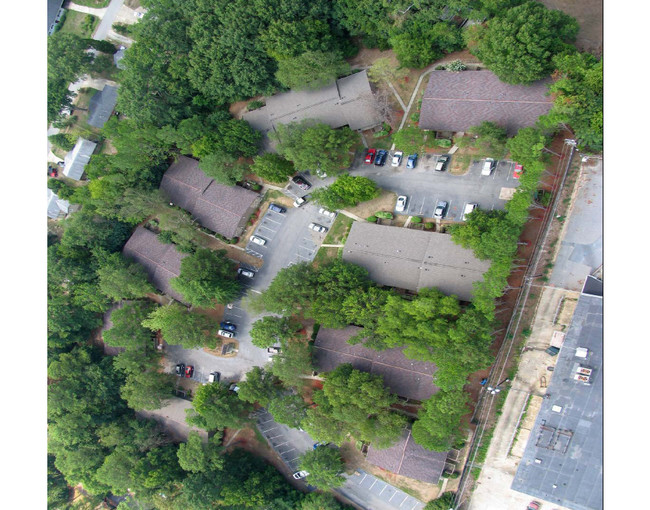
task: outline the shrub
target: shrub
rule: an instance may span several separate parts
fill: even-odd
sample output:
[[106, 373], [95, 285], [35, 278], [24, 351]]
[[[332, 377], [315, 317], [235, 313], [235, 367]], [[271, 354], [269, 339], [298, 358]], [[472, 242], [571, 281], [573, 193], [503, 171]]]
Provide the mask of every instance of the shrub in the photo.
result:
[[123, 23], [115, 23], [111, 26], [117, 33], [125, 36], [129, 36], [131, 32], [131, 28], [130, 25]]
[[376, 138], [386, 136], [391, 133], [391, 126], [385, 122], [383, 122], [381, 131], [376, 132], [373, 136]]
[[369, 222], [376, 223], [378, 218], [374, 215], [368, 217], [365, 219]]
[[446, 68], [447, 67], [443, 64], [440, 64], [435, 67], [435, 70], [445, 70]]
[[419, 122], [420, 118], [420, 112], [416, 112], [411, 115], [411, 120], [414, 122]]
[[425, 229], [433, 229], [434, 225], [434, 224], [430, 222], [426, 222], [424, 225]]
[[173, 232], [169, 231], [163, 231], [159, 234], [158, 238], [160, 242], [167, 244], [172, 244], [174, 239], [174, 236]]
[[378, 211], [380, 212], [376, 212], [375, 215], [377, 218], [388, 219], [393, 219], [394, 217], [392, 213], [390, 212], [382, 211]]
[[436, 139], [435, 143], [436, 143], [437, 146], [445, 148], [451, 147], [452, 143], [451, 140], [447, 139]]
[[252, 111], [260, 108], [266, 105], [265, 104], [264, 102], [259, 100], [255, 100], [250, 102], [247, 106], [247, 111]]
[[63, 25], [64, 25], [67, 14], [67, 9], [62, 9], [62, 13], [59, 19], [59, 22], [54, 26], [53, 33], [55, 33], [59, 31]]
[[97, 40], [90, 38], [84, 40], [89, 48], [96, 49], [98, 51], [109, 54], [113, 54], [117, 52], [117, 47], [113, 44], [107, 41], [103, 40]]
[[461, 60], [457, 59], [447, 64], [445, 68], [448, 71], [456, 72], [465, 70], [468, 68], [467, 67]]
[[419, 224], [423, 221], [421, 217], [415, 216], [414, 215], [411, 219], [411, 223], [415, 224]]
[[73, 149], [75, 145], [78, 137], [72, 134], [57, 133], [48, 137], [51, 143], [65, 151], [69, 151]]

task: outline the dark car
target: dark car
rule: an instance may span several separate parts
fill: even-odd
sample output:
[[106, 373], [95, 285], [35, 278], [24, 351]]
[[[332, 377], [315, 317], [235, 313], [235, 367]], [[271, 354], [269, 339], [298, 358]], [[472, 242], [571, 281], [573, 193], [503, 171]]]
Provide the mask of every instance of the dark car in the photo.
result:
[[235, 324], [229, 321], [224, 321], [220, 323], [220, 327], [225, 330], [230, 331], [236, 331], [236, 329], [237, 329]]
[[185, 369], [185, 377], [187, 378], [191, 378], [193, 375], [194, 371], [194, 367], [190, 365], [187, 365]]
[[176, 365], [175, 370], [176, 375], [181, 376], [183, 376], [185, 372], [185, 365], [182, 363]]
[[406, 167], [410, 169], [416, 168], [417, 164], [418, 154], [412, 154], [408, 156], [407, 161]]
[[375, 163], [373, 163], [377, 166], [384, 166], [385, 163], [387, 158], [388, 153], [387, 151], [382, 149], [378, 151], [375, 159]]
[[376, 153], [376, 149], [368, 149], [365, 159], [365, 163], [368, 164], [372, 164], [374, 160]]
[[292, 180], [300, 189], [305, 190], [305, 191], [310, 189], [312, 185], [301, 176], [293, 176]]
[[279, 213], [284, 213], [286, 212], [286, 208], [283, 207], [273, 203], [270, 203], [269, 206], [269, 210]]

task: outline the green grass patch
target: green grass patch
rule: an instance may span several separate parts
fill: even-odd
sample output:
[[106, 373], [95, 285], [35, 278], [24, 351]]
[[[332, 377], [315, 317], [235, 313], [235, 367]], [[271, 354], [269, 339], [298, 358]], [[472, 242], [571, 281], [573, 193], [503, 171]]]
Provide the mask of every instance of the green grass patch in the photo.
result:
[[64, 23], [60, 30], [62, 32], [66, 32], [75, 34], [83, 38], [90, 38], [96, 27], [99, 21], [98, 17], [92, 15], [71, 10], [68, 9]]
[[74, 106], [81, 109], [88, 109], [91, 98], [100, 91], [98, 89], [90, 88], [82, 88], [78, 90]]
[[327, 263], [327, 262], [332, 261], [338, 258], [338, 248], [321, 247], [318, 251], [315, 257], [313, 262], [316, 266], [320, 266]]
[[107, 7], [110, 3], [110, 0], [74, 0], [74, 3], [78, 5], [94, 8], [103, 8]]
[[383, 137], [377, 138], [373, 138], [369, 140], [370, 148], [381, 149], [389, 150], [392, 145], [392, 135], [388, 135]]
[[338, 214], [333, 224], [323, 242], [323, 244], [343, 244], [346, 238], [350, 228], [354, 220], [342, 214]]

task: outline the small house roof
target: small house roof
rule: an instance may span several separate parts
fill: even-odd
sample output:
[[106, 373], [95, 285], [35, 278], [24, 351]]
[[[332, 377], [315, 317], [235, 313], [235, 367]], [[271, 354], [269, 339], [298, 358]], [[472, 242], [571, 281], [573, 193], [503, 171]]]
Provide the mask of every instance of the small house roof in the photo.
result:
[[105, 85], [103, 89], [95, 94], [90, 100], [89, 107], [89, 113], [87, 123], [93, 127], [102, 128], [113, 112], [117, 101], [118, 87], [109, 85]]
[[64, 160], [64, 167], [63, 174], [68, 177], [75, 180], [80, 180], [83, 174], [85, 167], [88, 163], [97, 145], [96, 143], [83, 138], [79, 138], [72, 151], [67, 154]]

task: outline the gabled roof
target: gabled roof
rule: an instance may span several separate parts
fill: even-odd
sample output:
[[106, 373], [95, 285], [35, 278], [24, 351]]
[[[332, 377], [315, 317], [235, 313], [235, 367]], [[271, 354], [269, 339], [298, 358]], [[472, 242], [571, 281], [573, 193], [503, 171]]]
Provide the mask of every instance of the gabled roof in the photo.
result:
[[105, 85], [103, 90], [97, 93], [90, 99], [89, 108], [89, 113], [87, 123], [92, 126], [99, 128], [103, 127], [105, 123], [110, 117], [115, 107], [117, 100], [117, 95], [118, 87], [115, 86]]
[[171, 278], [180, 276], [181, 262], [188, 254], [180, 253], [173, 244], [165, 244], [158, 240], [158, 236], [144, 227], [138, 226], [123, 248], [123, 254], [142, 265], [147, 273], [150, 281], [156, 288], [180, 302], [184, 302], [183, 296], [171, 287], [170, 282]]
[[435, 287], [447, 295], [455, 295], [462, 300], [471, 301], [474, 282], [482, 280], [482, 275], [490, 266], [489, 261], [483, 261], [476, 258], [471, 250], [463, 248], [452, 241], [450, 235], [397, 227], [385, 226], [364, 222], [354, 222], [343, 250], [343, 260], [359, 265], [367, 269], [372, 280], [382, 285], [411, 290], [415, 292], [423, 288]]
[[244, 114], [243, 118], [254, 128], [265, 133], [273, 129], [279, 124], [285, 124], [310, 119], [314, 119], [335, 128], [347, 125], [354, 130], [367, 129], [377, 125], [383, 121], [372, 105], [373, 96], [365, 70], [336, 81], [327, 86], [317, 90], [294, 90], [267, 98], [265, 107]]
[[444, 71], [432, 71], [422, 101], [419, 123], [420, 128], [441, 131], [463, 132], [486, 121], [491, 121], [505, 128], [509, 135], [514, 135], [520, 128], [534, 125], [538, 117], [548, 112], [552, 106], [552, 98], [546, 95], [550, 78], [535, 82], [530, 85], [512, 85], [501, 82], [495, 74], [487, 70], [476, 71], [450, 72]]
[[70, 204], [67, 200], [59, 199], [57, 195], [48, 188], [47, 191], [47, 216], [53, 219], [57, 219], [65, 216], [69, 212]]
[[82, 176], [86, 165], [88, 164], [89, 160], [97, 145], [96, 143], [82, 138], [79, 138], [73, 150], [67, 154], [64, 160], [64, 166], [63, 175], [78, 181]]
[[355, 369], [382, 376], [386, 387], [399, 396], [422, 401], [427, 399], [439, 390], [433, 383], [433, 375], [437, 369], [435, 364], [428, 362], [413, 360], [406, 358], [403, 353], [403, 348], [394, 348], [378, 351], [365, 347], [361, 344], [351, 345], [346, 342], [352, 337], [364, 330], [354, 325], [341, 329], [320, 328], [315, 341], [313, 356], [314, 362], [318, 369], [325, 372], [333, 370], [340, 365], [346, 363], [352, 364]]
[[178, 160], [170, 166], [163, 176], [161, 187], [169, 196], [173, 203], [190, 212], [203, 226], [228, 238], [236, 236], [241, 221], [245, 219], [250, 208], [259, 197], [257, 193], [238, 186], [227, 186], [219, 184], [205, 174], [198, 166], [198, 161], [181, 155]]
[[409, 428], [403, 432], [398, 442], [389, 448], [381, 450], [376, 448], [371, 444], [368, 450], [366, 460], [370, 463], [399, 475], [434, 484], [438, 482], [443, 472], [448, 452], [439, 452], [428, 450], [414, 442]]
[[120, 50], [119, 48], [118, 51], [114, 53], [113, 57], [114, 63], [118, 69], [124, 69], [125, 67], [123, 63], [121, 63], [122, 58], [123, 59], [126, 48], [124, 46], [120, 46]]

